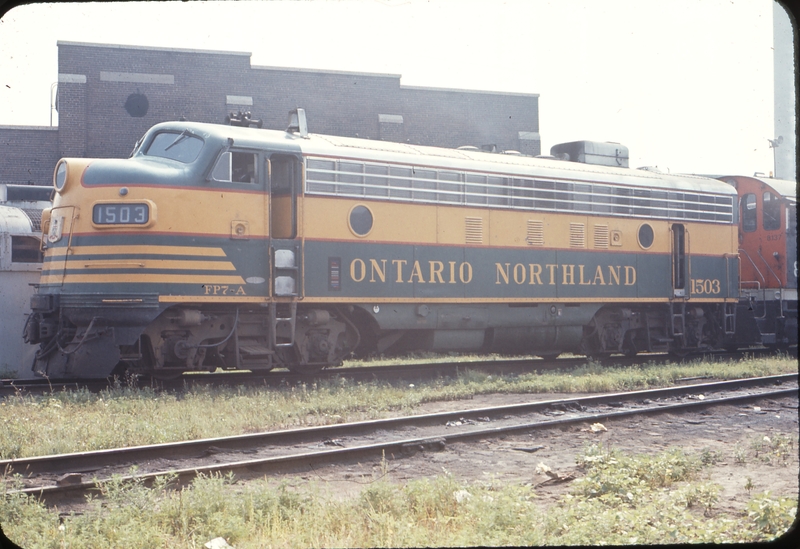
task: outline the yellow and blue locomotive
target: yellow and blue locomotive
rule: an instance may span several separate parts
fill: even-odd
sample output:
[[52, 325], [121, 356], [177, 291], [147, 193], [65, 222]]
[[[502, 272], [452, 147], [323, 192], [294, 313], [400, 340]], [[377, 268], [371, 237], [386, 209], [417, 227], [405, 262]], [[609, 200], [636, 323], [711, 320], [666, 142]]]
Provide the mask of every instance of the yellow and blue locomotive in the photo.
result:
[[184, 122], [158, 123], [143, 136], [128, 159], [61, 159], [54, 172], [55, 201], [43, 217], [44, 265], [25, 339], [39, 345], [33, 370], [49, 377], [104, 377], [123, 369], [158, 376], [221, 368], [265, 371], [279, 366], [306, 373], [341, 362], [346, 356], [414, 350], [525, 353], [547, 356], [568, 352], [602, 355], [662, 350], [680, 353], [718, 347], [734, 332], [739, 273], [736, 190], [720, 180], [628, 169], [625, 146], [585, 141], [556, 145], [548, 158], [485, 152], [469, 147], [449, 149], [307, 133], [303, 110], [296, 110], [286, 131]]

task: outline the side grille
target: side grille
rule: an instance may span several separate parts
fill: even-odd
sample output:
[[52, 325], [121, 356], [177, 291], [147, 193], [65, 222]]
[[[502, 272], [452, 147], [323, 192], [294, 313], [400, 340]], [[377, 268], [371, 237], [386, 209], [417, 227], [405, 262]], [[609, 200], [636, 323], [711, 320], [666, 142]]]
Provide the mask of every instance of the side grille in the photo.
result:
[[537, 220], [527, 220], [527, 226], [526, 241], [528, 245], [535, 246], [544, 246], [544, 225], [543, 221]]
[[594, 225], [594, 248], [603, 249], [609, 248], [609, 230], [608, 225]]
[[586, 242], [585, 225], [582, 223], [570, 223], [570, 248], [586, 248]]
[[469, 244], [483, 244], [483, 219], [480, 217], [465, 217], [465, 241]]

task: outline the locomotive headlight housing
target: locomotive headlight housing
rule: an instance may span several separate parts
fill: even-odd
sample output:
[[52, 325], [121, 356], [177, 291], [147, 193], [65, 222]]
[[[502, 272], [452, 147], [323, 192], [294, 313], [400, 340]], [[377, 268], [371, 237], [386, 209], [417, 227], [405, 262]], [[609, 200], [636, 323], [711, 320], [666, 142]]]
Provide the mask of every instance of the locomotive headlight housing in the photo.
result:
[[53, 179], [54, 187], [57, 192], [61, 192], [65, 185], [67, 180], [68, 168], [67, 164], [65, 160], [61, 160], [57, 165], [55, 170]]

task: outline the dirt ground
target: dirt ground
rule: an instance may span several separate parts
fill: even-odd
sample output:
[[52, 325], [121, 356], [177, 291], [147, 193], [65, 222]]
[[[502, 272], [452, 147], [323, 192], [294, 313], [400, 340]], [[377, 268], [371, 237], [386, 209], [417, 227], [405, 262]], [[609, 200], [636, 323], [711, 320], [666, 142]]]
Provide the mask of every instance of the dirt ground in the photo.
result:
[[[800, 466], [798, 462], [798, 399], [794, 397], [736, 405], [715, 406], [694, 412], [672, 413], [609, 420], [603, 424], [607, 431], [591, 432], [589, 423], [563, 428], [448, 445], [440, 451], [423, 451], [407, 456], [387, 456], [389, 481], [401, 483], [414, 479], [450, 473], [458, 480], [469, 483], [493, 480], [503, 482], [534, 485], [541, 505], [548, 506], [570, 490], [570, 482], [546, 482], [550, 477], [535, 470], [542, 462], [560, 477], [581, 476], [581, 471], [576, 465], [576, 456], [592, 443], [602, 443], [605, 448], [615, 448], [629, 454], [653, 454], [677, 447], [683, 448], [687, 453], [706, 457], [712, 464], [702, 470], [707, 479], [722, 486], [716, 513], [740, 512], [751, 496], [769, 490], [772, 496], [798, 497]], [[331, 492], [350, 497], [381, 475], [381, 464], [376, 461], [346, 465], [332, 465], [295, 478], [300, 484], [304, 480], [322, 482]], [[465, 409], [531, 401], [531, 395], [488, 395], [474, 398], [468, 401], [439, 402], [424, 406], [420, 413]], [[782, 452], [765, 449], [775, 441], [783, 441]], [[547, 400], [583, 396], [549, 394]]]

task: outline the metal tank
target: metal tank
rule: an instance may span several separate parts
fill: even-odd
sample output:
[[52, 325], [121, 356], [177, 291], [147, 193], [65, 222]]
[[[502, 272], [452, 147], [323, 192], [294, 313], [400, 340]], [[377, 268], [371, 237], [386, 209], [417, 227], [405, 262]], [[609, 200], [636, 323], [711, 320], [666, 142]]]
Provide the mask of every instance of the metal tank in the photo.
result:
[[42, 255], [40, 249], [40, 225], [42, 209], [50, 207], [50, 187], [0, 184], [0, 378], [29, 379], [35, 377], [31, 368], [36, 348], [25, 343], [22, 336], [26, 321], [30, 313], [30, 298], [33, 293], [33, 285], [38, 284], [42, 265]]

